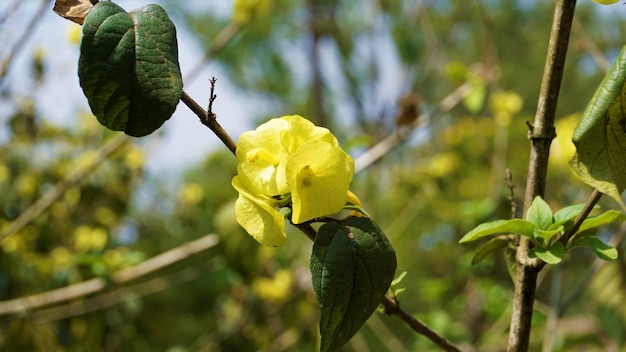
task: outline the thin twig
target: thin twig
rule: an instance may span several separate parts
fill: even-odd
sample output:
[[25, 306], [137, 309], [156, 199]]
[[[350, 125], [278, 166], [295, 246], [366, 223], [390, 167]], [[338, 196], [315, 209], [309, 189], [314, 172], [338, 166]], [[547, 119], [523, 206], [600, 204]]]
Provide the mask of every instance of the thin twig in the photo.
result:
[[518, 218], [517, 201], [516, 203], [515, 194], [515, 186], [512, 179], [512, 173], [509, 168], [505, 168], [505, 182], [509, 191], [510, 195], [509, 195], [508, 199], [510, 203], [511, 213], [511, 218]]
[[460, 350], [449, 341], [438, 334], [421, 321], [401, 308], [396, 298], [384, 297], [381, 302], [385, 309], [385, 314], [396, 316], [412, 328], [416, 332], [426, 337], [443, 350], [450, 352], [459, 352]]
[[178, 270], [173, 273], [151, 279], [147, 281], [136, 284], [129, 287], [125, 287], [93, 297], [59, 306], [43, 309], [33, 314], [33, 318], [37, 323], [42, 324], [78, 316], [112, 307], [128, 300], [143, 297], [161, 292], [174, 286], [178, 286], [194, 280], [202, 275], [203, 271], [193, 266]]
[[[373, 164], [400, 144], [400, 143], [411, 135], [411, 131], [426, 124], [428, 120], [427, 116], [419, 116], [412, 124], [395, 131], [380, 141], [369, 149], [355, 160], [355, 174], [362, 171]], [[444, 113], [449, 111], [461, 102], [464, 97], [468, 94], [471, 89], [471, 85], [465, 82], [442, 100], [436, 110], [431, 113], [433, 115], [440, 113]]]
[[212, 77], [209, 82], [210, 82], [210, 96], [207, 110], [208, 114], [208, 116], [215, 119], [216, 117], [214, 113], [213, 112], [213, 104], [216, 99], [217, 99], [217, 95], [215, 93], [215, 88], [217, 80], [215, 77]]
[[202, 124], [206, 126], [214, 132], [218, 137], [233, 154], [235, 154], [236, 148], [236, 144], [228, 134], [222, 127], [214, 116], [209, 116], [208, 112], [205, 110], [185, 92], [183, 91], [181, 99], [199, 118]]
[[185, 75], [184, 80], [187, 84], [199, 76], [198, 74], [201, 69], [220, 51], [234, 38], [236, 34], [240, 32], [241, 28], [240, 26], [233, 23], [230, 23], [214, 38], [209, 49], [201, 60]]
[[83, 179], [101, 165], [104, 160], [128, 141], [129, 137], [123, 134], [119, 134], [97, 150], [95, 155], [91, 158], [87, 164], [75, 170], [67, 175], [52, 187], [46, 191], [46, 193], [21, 214], [5, 228], [0, 233], [0, 244], [9, 236], [19, 231], [32, 221], [51, 205], [70, 187]]
[[[0, 316], [14, 314], [31, 311], [36, 309], [70, 300], [99, 292], [110, 286], [104, 278], [95, 278], [83, 282], [67, 286], [57, 289], [33, 295], [4, 301], [0, 301]], [[132, 267], [126, 268], [112, 274], [111, 278], [114, 284], [121, 285], [138, 279], [181, 261], [191, 256], [205, 251], [217, 245], [219, 239], [217, 235], [210, 234], [193, 241], [189, 242], [146, 260]]]
[[[545, 66], [534, 124], [530, 126], [529, 137], [531, 141], [531, 150], [524, 203], [524, 215], [536, 195], [544, 197], [547, 175], [547, 166], [550, 145], [555, 136], [554, 121], [570, 34], [575, 8], [576, 0], [557, 0], [553, 20]], [[542, 261], [529, 259], [528, 255], [531, 249], [531, 244], [528, 238], [521, 236], [517, 252], [517, 274], [515, 280], [515, 291], [507, 351], [512, 352], [525, 352], [529, 348], [531, 324], [538, 272]]]
[[594, 190], [588, 199], [580, 213], [577, 215], [571, 228], [561, 237], [559, 241], [564, 244], [566, 244], [578, 230], [583, 222], [589, 215], [603, 195], [604, 194], [596, 189]]
[[42, 2], [40, 7], [29, 23], [25, 28], [25, 30], [21, 37], [17, 40], [15, 45], [8, 56], [0, 66], [0, 87], [4, 81], [6, 75], [9, 71], [9, 69], [12, 64], [20, 51], [28, 42], [28, 38], [34, 33], [36, 28], [39, 23], [44, 23], [41, 19], [46, 11], [51, 0], [47, 0]]

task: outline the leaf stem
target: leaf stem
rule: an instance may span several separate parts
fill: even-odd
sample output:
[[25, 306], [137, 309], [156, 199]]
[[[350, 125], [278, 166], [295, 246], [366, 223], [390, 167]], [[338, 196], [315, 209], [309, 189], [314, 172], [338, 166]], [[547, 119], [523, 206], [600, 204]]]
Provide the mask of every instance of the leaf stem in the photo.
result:
[[[534, 124], [530, 125], [529, 137], [531, 141], [531, 149], [524, 205], [524, 214], [536, 195], [544, 197], [550, 144], [555, 136], [554, 122], [556, 110], [575, 7], [576, 0], [557, 0], [553, 20], [545, 66]], [[525, 352], [529, 349], [530, 332], [536, 286], [537, 286], [537, 276], [542, 267], [541, 260], [532, 260], [527, 256], [532, 248], [530, 241], [522, 236], [517, 251], [517, 274], [515, 280], [515, 291], [507, 351]]]

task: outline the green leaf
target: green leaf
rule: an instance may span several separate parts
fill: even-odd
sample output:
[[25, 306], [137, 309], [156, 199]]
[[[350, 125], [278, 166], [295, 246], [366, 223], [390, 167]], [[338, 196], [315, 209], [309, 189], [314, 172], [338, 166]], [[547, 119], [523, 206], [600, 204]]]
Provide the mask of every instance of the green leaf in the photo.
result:
[[512, 219], [508, 220], [501, 220], [485, 223], [479, 225], [464, 236], [458, 243], [464, 243], [473, 241], [486, 236], [505, 233], [503, 234], [513, 233], [522, 235], [532, 239], [535, 228], [534, 224], [528, 221], [521, 219]]
[[572, 167], [585, 183], [615, 199], [622, 207], [626, 208], [621, 198], [621, 194], [626, 187], [626, 117], [623, 102], [626, 97], [626, 47], [624, 47], [594, 95], [583, 114], [581, 120], [574, 133], [573, 138], [577, 151], [570, 163]]
[[475, 265], [483, 261], [485, 258], [499, 249], [507, 247], [510, 242], [509, 236], [499, 236], [489, 240], [480, 247], [472, 259], [471, 265]]
[[544, 248], [536, 247], [531, 250], [530, 256], [535, 256], [548, 264], [558, 264], [563, 259], [564, 253], [564, 248], [562, 242], [557, 242], [549, 248]]
[[107, 1], [101, 1], [94, 6], [85, 18], [79, 63], [79, 79], [92, 111], [101, 124], [112, 130], [122, 131], [131, 136], [145, 136], [159, 128], [173, 113], [182, 94], [182, 80], [178, 60], [178, 51], [175, 27], [163, 9], [157, 5], [149, 5], [128, 13], [114, 3]]
[[596, 237], [594, 236], [584, 236], [574, 241], [574, 246], [582, 246], [587, 247], [597, 256], [601, 259], [607, 261], [616, 260], [618, 256], [618, 253], [616, 249], [607, 244], [606, 244]]
[[611, 223], [620, 223], [626, 220], [626, 214], [619, 211], [613, 210], [609, 210], [599, 215], [591, 217], [586, 218], [578, 229], [577, 233], [580, 233], [589, 229]]
[[379, 227], [369, 218], [350, 217], [343, 221], [324, 224], [319, 230], [313, 247], [310, 265], [314, 290], [321, 310], [320, 330], [321, 336], [321, 351], [335, 351], [348, 341], [360, 328], [375, 310], [388, 289], [393, 279], [396, 267], [396, 259], [395, 252]]
[[577, 205], [568, 206], [561, 209], [554, 214], [554, 218], [555, 224], [560, 223], [562, 224], [568, 221], [572, 220], [581, 212], [585, 205], [583, 204], [575, 204]]
[[526, 220], [534, 224], [535, 224], [536, 228], [545, 230], [548, 229], [553, 222], [552, 212], [549, 206], [540, 196], [536, 196], [531, 204], [528, 209], [526, 216]]
[[540, 229], [535, 232], [536, 237], [542, 239], [544, 244], [549, 244], [551, 239], [556, 235], [561, 234], [563, 231], [563, 226], [559, 226], [558, 228], [549, 230], [542, 230]]

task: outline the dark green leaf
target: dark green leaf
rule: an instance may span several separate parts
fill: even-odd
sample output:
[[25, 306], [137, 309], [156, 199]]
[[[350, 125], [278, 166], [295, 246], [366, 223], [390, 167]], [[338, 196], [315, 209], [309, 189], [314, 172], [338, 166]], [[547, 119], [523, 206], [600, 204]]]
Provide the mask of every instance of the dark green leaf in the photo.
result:
[[488, 256], [493, 253], [497, 250], [502, 248], [506, 248], [511, 241], [508, 236], [499, 236], [489, 240], [480, 247], [472, 259], [471, 265], [476, 265], [482, 261]]
[[597, 256], [601, 259], [608, 261], [617, 259], [618, 253], [616, 249], [607, 244], [606, 244], [596, 237], [594, 236], [584, 236], [579, 238], [574, 242], [574, 246], [583, 246], [587, 247]]
[[526, 220], [534, 224], [537, 229], [548, 229], [553, 222], [552, 212], [549, 206], [541, 197], [536, 196], [527, 211]]
[[549, 248], [544, 248], [536, 247], [531, 250], [530, 255], [533, 255], [542, 260], [548, 264], [558, 264], [563, 259], [564, 253], [564, 248], [561, 242], [557, 242]]
[[112, 2], [102, 1], [95, 5], [85, 19], [79, 64], [79, 79], [92, 111], [100, 123], [112, 130], [123, 131], [132, 136], [144, 136], [158, 129], [173, 113], [182, 94], [182, 81], [178, 60], [178, 51], [175, 27], [163, 9], [157, 5], [149, 5], [128, 13]]
[[626, 76], [626, 47], [624, 47], [590, 102], [583, 114], [582, 118], [573, 135], [573, 141], [578, 149], [570, 164], [584, 182], [598, 190], [609, 195], [626, 208], [622, 201], [621, 194], [626, 187], [626, 119], [624, 101], [626, 94], [625, 84]]
[[470, 242], [489, 235], [513, 233], [523, 235], [529, 238], [533, 238], [533, 234], [535, 229], [535, 225], [528, 221], [521, 219], [511, 219], [509, 220], [499, 220], [481, 224], [465, 235], [458, 243], [463, 243]]
[[321, 310], [320, 332], [321, 336], [321, 351], [335, 351], [349, 340], [360, 328], [375, 310], [388, 289], [393, 279], [396, 267], [396, 259], [395, 252], [379, 227], [369, 218], [352, 217], [339, 222], [326, 223], [319, 230], [313, 248], [310, 265], [314, 290]]

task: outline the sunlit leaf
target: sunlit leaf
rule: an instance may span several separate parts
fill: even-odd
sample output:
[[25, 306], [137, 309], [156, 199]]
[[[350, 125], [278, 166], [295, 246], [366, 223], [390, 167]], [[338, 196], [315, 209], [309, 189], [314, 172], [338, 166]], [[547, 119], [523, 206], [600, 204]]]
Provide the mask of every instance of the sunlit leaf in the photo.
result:
[[511, 219], [509, 220], [501, 220], [485, 223], [479, 225], [464, 236], [458, 243], [463, 243], [470, 242], [486, 236], [498, 234], [506, 234], [511, 233], [516, 234], [520, 234], [529, 238], [533, 238], [533, 234], [535, 229], [535, 225], [528, 221], [521, 219]]
[[499, 236], [494, 238], [493, 238], [488, 241], [481, 246], [477, 251], [472, 260], [471, 264], [475, 265], [483, 261], [487, 257], [499, 249], [505, 248], [510, 244], [510, 239], [506, 236]]
[[577, 152], [571, 162], [573, 168], [585, 183], [610, 196], [626, 208], [621, 198], [621, 194], [626, 188], [626, 119], [624, 101], [626, 97], [625, 81], [626, 77], [626, 47], [621, 51], [614, 64], [597, 90], [587, 107], [580, 122], [575, 131], [572, 139], [577, 148]]
[[601, 259], [608, 261], [617, 259], [618, 255], [618, 251], [613, 247], [603, 242], [598, 238], [594, 236], [584, 236], [579, 238], [574, 242], [574, 246], [582, 246], [587, 247], [597, 256]]
[[526, 220], [534, 224], [539, 229], [548, 229], [553, 222], [552, 212], [549, 206], [541, 197], [536, 196], [527, 211]]
[[599, 215], [586, 218], [578, 229], [578, 233], [585, 231], [589, 229], [611, 223], [620, 223], [626, 220], [626, 214], [616, 210], [609, 210]]
[[562, 261], [564, 254], [564, 248], [561, 242], [557, 242], [549, 248], [544, 248], [536, 247], [531, 250], [530, 256], [535, 256], [548, 264], [557, 264]]

